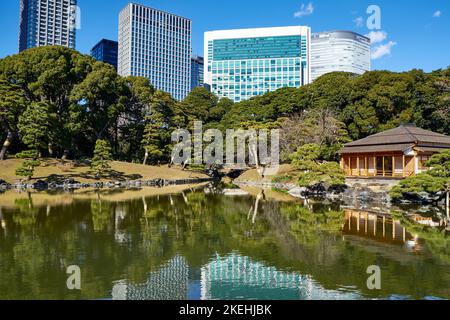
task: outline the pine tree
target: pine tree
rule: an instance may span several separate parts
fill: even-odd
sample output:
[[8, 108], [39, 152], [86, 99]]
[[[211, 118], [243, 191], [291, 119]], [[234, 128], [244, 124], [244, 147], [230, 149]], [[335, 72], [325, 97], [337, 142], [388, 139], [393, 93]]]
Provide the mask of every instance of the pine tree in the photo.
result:
[[329, 162], [319, 161], [320, 155], [320, 146], [316, 144], [307, 144], [297, 149], [299, 150], [292, 155], [292, 165], [299, 171], [298, 180], [298, 185], [306, 187], [321, 183], [326, 183], [330, 185], [337, 185], [345, 183], [345, 177], [343, 172], [338, 163], [334, 162]]
[[40, 155], [40, 151], [47, 149], [48, 145], [51, 140], [52, 125], [53, 123], [52, 118], [55, 116], [50, 113], [50, 109], [48, 104], [41, 102], [37, 103], [31, 103], [20, 117], [19, 119], [18, 128], [23, 142], [31, 149], [36, 151]]
[[30, 150], [32, 151], [25, 151], [16, 155], [16, 157], [21, 159], [25, 159], [25, 161], [17, 168], [15, 172], [17, 176], [26, 177], [28, 181], [29, 180], [33, 177], [35, 167], [36, 167], [40, 166], [41, 162], [37, 159], [38, 155], [36, 151]]
[[154, 95], [151, 102], [150, 109], [145, 117], [146, 125], [144, 131], [143, 139], [142, 143], [145, 151], [145, 156], [143, 164], [146, 165], [149, 159], [153, 164], [163, 159], [168, 150], [167, 149], [170, 143], [170, 137], [169, 126], [170, 119], [173, 113], [173, 109], [175, 102], [171, 96], [165, 92], [157, 91]]
[[112, 159], [111, 146], [107, 141], [103, 140], [97, 140], [95, 145], [94, 156], [92, 160], [91, 167], [94, 171], [98, 177], [111, 170], [110, 162]]
[[431, 169], [416, 176], [410, 177], [400, 182], [400, 184], [392, 189], [390, 193], [392, 198], [396, 200], [402, 199], [406, 194], [415, 194], [426, 193], [432, 197], [442, 193], [446, 194], [447, 198], [449, 197], [450, 189], [450, 149], [441, 153], [434, 155], [425, 165]]
[[145, 156], [143, 164], [146, 165], [148, 160], [154, 162], [161, 158], [164, 154], [161, 148], [161, 133], [163, 129], [164, 124], [164, 120], [162, 114], [156, 111], [155, 111], [145, 117], [147, 123], [144, 130], [143, 142], [145, 151]]

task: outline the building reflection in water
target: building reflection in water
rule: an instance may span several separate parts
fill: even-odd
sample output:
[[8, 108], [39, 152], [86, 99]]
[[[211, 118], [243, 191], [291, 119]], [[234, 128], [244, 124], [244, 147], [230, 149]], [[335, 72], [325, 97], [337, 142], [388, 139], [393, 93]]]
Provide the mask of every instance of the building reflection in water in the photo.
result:
[[[351, 235], [358, 236], [386, 243], [395, 244], [402, 244], [409, 249], [416, 251], [420, 251], [422, 245], [418, 237], [408, 232], [405, 227], [404, 227], [390, 215], [378, 212], [361, 211], [346, 209], [345, 211], [345, 223], [343, 227], [343, 231], [344, 235]], [[421, 218], [424, 220], [429, 220], [426, 218]]]
[[253, 261], [248, 257], [234, 254], [224, 257], [218, 256], [205, 266], [201, 268], [201, 275], [202, 289], [201, 296], [202, 300], [227, 299], [232, 299], [238, 297], [244, 299], [250, 297], [261, 299], [270, 299], [271, 297], [280, 299], [310, 299], [313, 285], [310, 277], [294, 273], [290, 273], [278, 271], [275, 267], [269, 267]]
[[293, 272], [279, 270], [273, 266], [269, 266], [237, 253], [234, 253], [223, 257], [218, 255], [207, 264], [201, 268], [201, 300], [226, 300], [241, 299], [246, 300], [250, 299], [263, 300], [343, 300], [362, 299], [361, 295], [355, 292], [326, 289], [320, 285], [309, 275], [305, 275]]
[[112, 300], [227, 300], [246, 299], [269, 300], [317, 300], [362, 299], [358, 293], [324, 289], [309, 276], [296, 273], [280, 271], [273, 267], [254, 261], [248, 257], [237, 254], [231, 254], [224, 257], [218, 256], [198, 270], [191, 269], [184, 258], [180, 256], [175, 257], [158, 271], [150, 273], [146, 282], [139, 284], [131, 284], [125, 280], [117, 282], [112, 289]]
[[157, 271], [150, 273], [146, 282], [139, 284], [132, 284], [125, 281], [120, 281], [115, 284], [112, 291], [112, 300], [186, 300], [187, 298], [189, 279], [189, 266], [184, 258], [180, 256], [177, 256], [172, 259], [164, 266]]

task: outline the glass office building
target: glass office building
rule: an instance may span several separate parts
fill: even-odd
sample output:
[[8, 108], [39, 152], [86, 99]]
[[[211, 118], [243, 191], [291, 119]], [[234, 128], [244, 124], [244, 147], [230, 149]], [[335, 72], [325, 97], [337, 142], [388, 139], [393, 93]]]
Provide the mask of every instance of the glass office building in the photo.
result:
[[104, 62], [113, 65], [117, 70], [118, 50], [118, 42], [110, 40], [104, 39], [101, 40], [101, 41], [94, 46], [91, 50], [91, 56], [95, 58], [96, 60]]
[[219, 97], [226, 97], [236, 102], [246, 100], [259, 95], [285, 87], [298, 87], [310, 83], [310, 28], [297, 26], [293, 27], [265, 28], [234, 30], [214, 31], [205, 33], [205, 62], [206, 68], [205, 83], [211, 87], [211, 91]]
[[204, 58], [199, 56], [194, 56], [191, 60], [191, 90], [197, 87], [203, 86], [204, 84]]
[[191, 38], [192, 30], [191, 20], [138, 4], [130, 3], [120, 12], [119, 21], [118, 73], [123, 76], [140, 76], [148, 78], [157, 89], [170, 93], [175, 99], [180, 100], [184, 99], [190, 91], [191, 85], [191, 68], [192, 46]]
[[347, 72], [351, 72], [357, 74], [361, 74], [371, 70], [371, 42], [369, 38], [350, 31], [336, 31], [332, 32], [327, 32], [313, 33], [311, 43], [311, 69], [312, 81], [325, 74], [338, 71]]
[[76, 32], [77, 0], [20, 0], [20, 19], [19, 42], [19, 50], [20, 52], [30, 48], [51, 45], [59, 45], [71, 48], [75, 48], [76, 44]]

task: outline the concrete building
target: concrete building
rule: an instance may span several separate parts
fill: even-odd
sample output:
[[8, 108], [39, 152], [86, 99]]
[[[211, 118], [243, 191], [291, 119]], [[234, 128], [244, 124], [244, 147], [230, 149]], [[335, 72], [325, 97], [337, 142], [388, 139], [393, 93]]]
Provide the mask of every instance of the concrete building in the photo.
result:
[[21, 52], [27, 49], [35, 47], [53, 45], [59, 45], [71, 48], [75, 48], [76, 44], [76, 30], [77, 0], [20, 0], [20, 20], [19, 43], [19, 51]]
[[91, 50], [91, 56], [95, 58], [96, 60], [111, 64], [117, 69], [118, 63], [118, 42], [106, 39], [102, 39], [101, 41], [94, 46]]
[[299, 87], [310, 83], [310, 39], [311, 35], [309, 27], [295, 26], [293, 27], [283, 27], [213, 31], [205, 33], [205, 83], [211, 87], [211, 91], [219, 97], [226, 97], [234, 101], [238, 102], [285, 87]]
[[118, 73], [123, 76], [140, 76], [148, 78], [157, 89], [170, 93], [175, 99], [180, 100], [184, 99], [191, 89], [192, 25], [191, 20], [172, 14], [137, 4], [130, 3], [120, 12], [119, 19]]
[[335, 31], [333, 32], [322, 32], [312, 34], [311, 43], [311, 76], [313, 81], [325, 74], [338, 71], [355, 73], [356, 74], [361, 74], [371, 70], [371, 43], [369, 38], [350, 31]]
[[204, 84], [204, 58], [199, 56], [193, 56], [191, 60], [191, 90], [192, 90], [197, 87], [203, 86]]

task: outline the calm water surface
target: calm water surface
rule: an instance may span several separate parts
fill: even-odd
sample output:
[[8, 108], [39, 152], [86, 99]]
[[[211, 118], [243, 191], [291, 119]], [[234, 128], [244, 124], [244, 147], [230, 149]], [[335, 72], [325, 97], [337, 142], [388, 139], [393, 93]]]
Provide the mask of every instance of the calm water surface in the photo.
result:
[[[369, 212], [346, 209], [342, 205], [300, 201], [284, 202], [271, 200], [262, 194], [258, 197], [216, 194], [202, 190], [191, 191], [169, 196], [145, 197], [134, 196], [129, 200], [115, 200], [111, 195], [99, 194], [84, 196], [9, 193], [0, 195], [0, 299], [295, 299], [417, 299], [450, 298], [450, 242], [448, 234], [439, 225], [439, 219], [425, 212], [408, 219], [396, 215], [392, 217], [373, 210]], [[367, 290], [367, 268], [372, 265], [380, 266], [382, 270], [382, 289], [378, 291]], [[72, 265], [80, 266], [82, 287], [80, 291], [67, 290], [67, 267]], [[423, 225], [432, 224], [435, 228]]]

